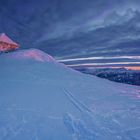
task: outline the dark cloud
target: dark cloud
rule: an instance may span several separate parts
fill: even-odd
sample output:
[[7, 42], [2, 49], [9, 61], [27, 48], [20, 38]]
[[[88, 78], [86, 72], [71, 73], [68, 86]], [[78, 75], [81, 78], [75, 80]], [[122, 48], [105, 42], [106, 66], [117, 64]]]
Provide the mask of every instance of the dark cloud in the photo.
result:
[[[63, 57], [67, 57], [67, 58], [79, 56], [93, 56], [91, 55], [100, 56], [105, 56], [124, 55], [134, 55], [139, 54], [139, 35], [140, 31], [138, 26], [140, 21], [139, 14], [127, 22], [123, 23], [125, 16], [119, 17], [119, 14], [123, 14], [127, 13], [126, 11], [130, 8], [130, 13], [134, 11], [139, 8], [140, 0], [38, 0], [0, 0], [0, 32], [6, 32], [13, 39], [17, 41], [21, 44], [21, 48], [25, 48], [36, 47], [46, 51], [54, 56]], [[109, 16], [110, 19], [106, 18], [113, 11], [117, 17]], [[115, 19], [115, 23], [113, 22], [114, 25], [110, 25], [110, 21]], [[103, 22], [102, 27], [98, 26], [101, 20]], [[118, 25], [118, 21], [122, 24], [123, 25]], [[104, 21], [105, 18], [108, 21]]]

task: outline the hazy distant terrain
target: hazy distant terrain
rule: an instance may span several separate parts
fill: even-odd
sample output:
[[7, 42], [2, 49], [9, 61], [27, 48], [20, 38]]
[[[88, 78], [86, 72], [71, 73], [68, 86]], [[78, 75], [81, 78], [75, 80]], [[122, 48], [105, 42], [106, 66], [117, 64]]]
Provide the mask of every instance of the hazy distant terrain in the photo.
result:
[[84, 73], [97, 76], [101, 78], [109, 79], [109, 80], [121, 83], [131, 84], [132, 85], [136, 85], [140, 86], [140, 71], [130, 70], [129, 70], [122, 68], [114, 69], [116, 68], [103, 68], [95, 69], [81, 68], [77, 68], [77, 70], [83, 73]]

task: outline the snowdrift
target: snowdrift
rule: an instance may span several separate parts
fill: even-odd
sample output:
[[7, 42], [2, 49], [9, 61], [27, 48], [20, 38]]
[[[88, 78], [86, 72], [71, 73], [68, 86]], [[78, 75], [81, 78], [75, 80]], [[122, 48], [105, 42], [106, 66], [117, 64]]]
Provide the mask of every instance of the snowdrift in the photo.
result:
[[31, 49], [27, 50], [20, 50], [6, 55], [9, 57], [19, 59], [30, 59], [43, 62], [48, 61], [52, 61], [50, 62], [55, 61], [53, 57], [39, 50], [35, 49]]
[[73, 140], [139, 140], [140, 136], [140, 89], [139, 87], [116, 83], [103, 79], [83, 74], [62, 66], [57, 63], [52, 57], [38, 50], [31, 49], [31, 50], [18, 51], [16, 52], [0, 55], [0, 140]]

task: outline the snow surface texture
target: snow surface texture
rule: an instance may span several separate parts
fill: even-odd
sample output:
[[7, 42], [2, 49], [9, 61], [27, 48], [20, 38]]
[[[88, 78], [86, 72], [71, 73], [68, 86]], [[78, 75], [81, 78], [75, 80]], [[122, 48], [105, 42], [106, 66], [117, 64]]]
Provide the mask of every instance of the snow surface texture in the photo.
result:
[[[140, 87], [132, 86], [113, 82], [77, 72], [71, 69], [64, 67], [52, 61], [37, 61], [41, 59], [32, 59], [35, 57], [28, 57], [28, 54], [34, 52], [38, 54], [43, 54], [43, 60], [49, 56], [38, 50], [25, 50], [23, 51], [19, 51], [7, 54], [2, 54], [0, 57], [0, 140], [140, 140]], [[12, 57], [16, 55], [16, 59]], [[26, 55], [28, 59], [24, 59]]]
[[51, 56], [39, 50], [35, 49], [30, 49], [28, 50], [21, 50], [23, 51], [20, 50], [16, 52], [14, 52], [11, 54], [10, 55], [8, 54], [9, 57], [20, 59], [30, 59], [43, 62], [49, 61], [47, 62], [51, 61], [49, 62], [55, 62], [55, 59]]

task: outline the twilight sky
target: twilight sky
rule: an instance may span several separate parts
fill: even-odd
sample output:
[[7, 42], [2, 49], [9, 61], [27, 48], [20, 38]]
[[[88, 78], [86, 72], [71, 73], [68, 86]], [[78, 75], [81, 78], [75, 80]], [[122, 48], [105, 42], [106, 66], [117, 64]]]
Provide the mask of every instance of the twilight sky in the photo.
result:
[[57, 59], [69, 65], [80, 66], [78, 65], [87, 66], [89, 65], [94, 66], [140, 66], [140, 15], [139, 10], [140, 6], [140, 0], [38, 0], [0, 0], [0, 32], [4, 32], [8, 34], [11, 38], [15, 40], [21, 44], [21, 49], [27, 48], [31, 48], [35, 47], [45, 51], [50, 54]]

